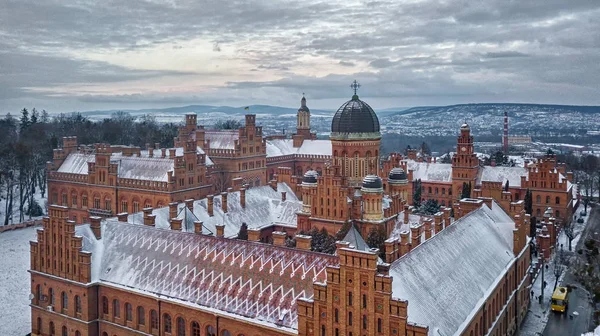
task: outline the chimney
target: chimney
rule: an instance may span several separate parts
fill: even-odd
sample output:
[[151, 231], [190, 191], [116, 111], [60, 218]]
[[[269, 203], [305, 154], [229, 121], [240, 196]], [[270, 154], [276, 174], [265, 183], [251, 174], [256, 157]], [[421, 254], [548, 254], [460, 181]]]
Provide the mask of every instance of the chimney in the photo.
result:
[[296, 241], [296, 248], [303, 250], [311, 251], [312, 237], [307, 235], [300, 235], [298, 233], [295, 237]]
[[207, 198], [207, 211], [210, 217], [214, 216], [214, 203], [213, 201], [214, 195], [208, 195]]
[[155, 219], [156, 215], [154, 214], [149, 214], [148, 216], [144, 218], [144, 225], [153, 226], [155, 226]]
[[169, 219], [178, 217], [177, 216], [177, 211], [178, 203], [176, 202], [172, 202], [168, 204], [169, 208]]
[[222, 198], [221, 199], [222, 209], [224, 213], [227, 213], [228, 209], [228, 201], [227, 203], [228, 197], [228, 193], [226, 192], [222, 192], [221, 195]]
[[281, 201], [284, 202], [286, 201], [286, 193], [287, 192], [283, 191], [281, 193]]
[[176, 149], [174, 148], [170, 148], [169, 151], [169, 158], [174, 159], [176, 155]]
[[273, 237], [273, 245], [278, 246], [285, 246], [286, 234], [285, 232], [275, 231], [272, 233]]
[[427, 240], [431, 238], [432, 236], [432, 220], [431, 218], [427, 218], [424, 220], [425, 236], [425, 240]]
[[246, 206], [246, 188], [242, 187], [240, 190], [240, 203], [242, 208], [245, 208]]
[[194, 221], [194, 232], [197, 234], [201, 234], [202, 232], [203, 222], [201, 221]]
[[148, 156], [148, 157], [152, 158], [153, 156], [154, 150], [151, 146], [150, 148], [150, 144], [147, 144]]
[[277, 180], [273, 179], [269, 181], [269, 184], [274, 191], [277, 191]]
[[260, 242], [261, 238], [261, 233], [260, 229], [252, 228], [253, 229], [248, 228], [248, 241], [251, 241]]
[[155, 143], [155, 147], [153, 148], [157, 149], [160, 149], [160, 143], [156, 142], [158, 143]]
[[192, 212], [193, 212], [194, 208], [194, 199], [187, 199], [186, 201], [185, 199], [185, 204], [188, 209]]
[[171, 220], [170, 218], [170, 226], [172, 230], [182, 231], [182, 223], [183, 219], [172, 218]]
[[127, 222], [128, 217], [128, 213], [127, 212], [124, 212], [117, 214], [117, 220], [120, 222]]
[[440, 211], [435, 214], [434, 215], [434, 222], [435, 234], [438, 234], [443, 229], [442, 222], [442, 217], [444, 213]]
[[101, 239], [101, 217], [96, 216], [92, 216], [90, 217], [89, 218], [90, 222], [90, 226], [96, 238], [97, 239]]
[[216, 229], [216, 237], [222, 238], [224, 237], [224, 233], [225, 225], [223, 224], [217, 224], [215, 225]]
[[399, 257], [404, 255], [406, 254], [410, 251], [409, 234], [410, 232], [407, 230], [400, 232], [400, 252]]
[[409, 206], [410, 205], [406, 204], [404, 206], [404, 224], [407, 224], [409, 221]]
[[416, 225], [410, 227], [411, 235], [411, 244], [412, 242], [411, 249], [412, 249], [416, 248], [421, 242], [421, 233], [420, 235], [421, 224], [414, 224]]
[[232, 187], [228, 187], [230, 188], [227, 188], [227, 193], [229, 193], [233, 192], [234, 189]]
[[166, 148], [161, 148], [161, 156], [162, 158], [166, 158]]

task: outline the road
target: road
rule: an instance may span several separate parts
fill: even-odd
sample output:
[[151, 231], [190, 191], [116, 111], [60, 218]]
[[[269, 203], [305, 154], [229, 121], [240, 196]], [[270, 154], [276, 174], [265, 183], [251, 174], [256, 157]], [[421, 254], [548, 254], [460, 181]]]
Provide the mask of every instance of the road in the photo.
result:
[[[569, 272], [564, 276], [563, 285], [569, 284], [577, 287], [570, 293], [569, 300], [569, 306], [567, 314], [554, 313], [552, 312], [542, 335], [549, 336], [579, 336], [586, 332], [590, 331], [592, 320], [592, 308], [588, 292], [582, 286], [576, 282], [575, 278], [572, 273], [572, 268], [569, 268]], [[586, 238], [596, 236], [600, 230], [600, 206], [595, 206], [589, 212], [589, 217], [587, 227], [583, 233], [582, 239], [579, 239], [578, 246], [573, 248], [573, 252], [567, 254], [572, 258], [577, 258], [580, 256], [576, 252], [578, 248], [582, 248]]]

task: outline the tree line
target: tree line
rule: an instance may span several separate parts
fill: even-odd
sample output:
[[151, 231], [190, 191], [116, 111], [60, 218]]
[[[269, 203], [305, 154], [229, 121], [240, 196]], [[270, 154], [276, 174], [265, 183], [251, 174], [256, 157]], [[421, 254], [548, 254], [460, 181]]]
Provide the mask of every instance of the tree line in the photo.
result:
[[179, 123], [159, 123], [153, 115], [132, 116], [124, 112], [115, 112], [110, 117], [94, 122], [80, 113], [60, 114], [51, 117], [45, 110], [39, 111], [34, 108], [30, 111], [26, 109], [21, 110], [18, 118], [13, 117], [10, 113], [0, 120], [0, 206], [1, 225], [22, 222], [27, 218], [42, 215], [44, 205], [37, 202], [34, 196], [46, 197], [46, 162], [52, 160], [53, 150], [59, 147], [61, 137], [77, 136], [79, 144], [104, 143], [130, 145], [144, 147], [146, 143], [159, 143], [164, 147], [173, 146], [173, 139], [177, 134]]

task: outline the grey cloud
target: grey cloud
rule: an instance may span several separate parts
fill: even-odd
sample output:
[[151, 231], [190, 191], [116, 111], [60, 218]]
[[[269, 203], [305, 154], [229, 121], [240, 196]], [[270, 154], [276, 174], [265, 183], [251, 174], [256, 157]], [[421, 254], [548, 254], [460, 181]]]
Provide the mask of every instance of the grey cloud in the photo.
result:
[[[152, 80], [164, 76], [191, 76], [195, 74], [166, 71], [141, 71], [92, 62], [72, 60], [59, 56], [62, 48], [73, 50], [113, 52], [202, 38], [213, 42], [213, 50], [217, 52], [233, 45], [237, 47], [232, 58], [248, 63], [252, 73], [267, 70], [281, 80], [260, 82], [240, 81], [213, 88], [211, 94], [222, 97], [229, 95], [235, 99], [245, 99], [238, 92], [240, 88], [250, 90], [254, 97], [294, 96], [299, 92], [306, 92], [316, 98], [348, 97], [347, 83], [356, 77], [364, 83], [362, 91], [370, 96], [391, 98], [422, 97], [422, 104], [437, 104], [451, 97], [472, 101], [494, 98], [538, 102], [554, 102], [568, 90], [569, 99], [581, 99], [581, 103], [600, 103], [600, 71], [596, 56], [600, 48], [599, 22], [600, 2], [596, 0], [533, 0], [529, 1], [471, 0], [444, 1], [426, 0], [415, 2], [384, 0], [361, 2], [350, 5], [343, 1], [248, 0], [244, 1], [173, 1], [169, 2], [134, 0], [123, 2], [80, 0], [68, 1], [0, 0], [0, 61], [0, 103], [15, 97], [43, 97], [44, 91], [33, 92], [29, 88], [47, 88], [50, 93], [55, 86], [82, 83], [109, 83], [140, 79]], [[162, 97], [103, 95], [95, 99], [93, 93], [80, 99], [80, 103], [161, 103], [163, 98], [174, 102], [210, 98], [200, 95], [179, 95]], [[299, 66], [307, 56], [319, 56], [345, 67], [345, 71], [366, 71], [348, 76], [325, 72], [314, 77], [299, 76]], [[356, 64], [369, 64], [368, 69], [359, 68]]]

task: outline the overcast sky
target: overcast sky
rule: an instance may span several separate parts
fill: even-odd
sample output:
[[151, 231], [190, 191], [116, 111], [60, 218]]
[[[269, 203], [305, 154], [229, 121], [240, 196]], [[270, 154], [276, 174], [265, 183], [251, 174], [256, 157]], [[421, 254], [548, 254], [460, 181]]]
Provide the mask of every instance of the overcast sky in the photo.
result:
[[304, 91], [311, 108], [336, 108], [351, 96], [350, 84], [355, 78], [363, 85], [358, 94], [376, 109], [399, 106], [436, 105], [476, 102], [524, 102], [591, 105], [600, 103], [600, 0], [392, 0], [388, 1], [240, 0], [129, 0], [125, 1], [93, 0], [0, 0], [0, 114], [33, 107], [56, 112], [99, 109], [180, 106], [190, 104], [219, 104], [236, 106], [263, 104], [296, 107]]

